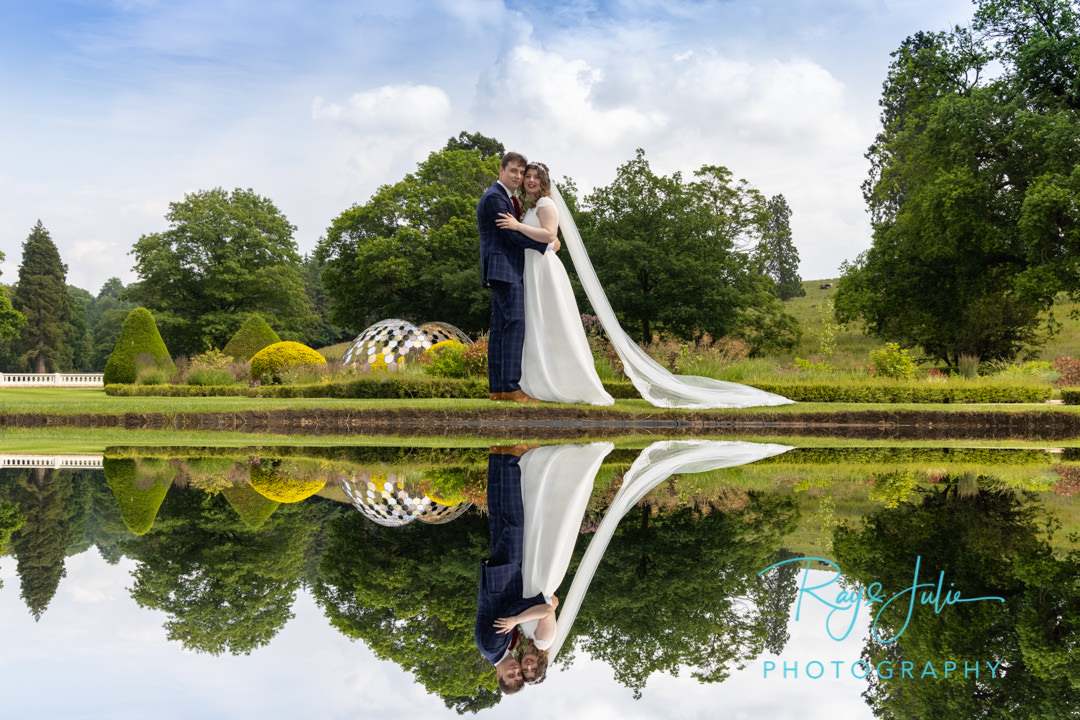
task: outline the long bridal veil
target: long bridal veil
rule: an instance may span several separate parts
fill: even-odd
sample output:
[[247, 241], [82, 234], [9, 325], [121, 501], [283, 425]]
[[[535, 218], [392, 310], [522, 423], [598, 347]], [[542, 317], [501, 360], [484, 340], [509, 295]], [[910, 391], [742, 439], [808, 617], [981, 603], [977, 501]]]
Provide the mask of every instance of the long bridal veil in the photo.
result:
[[622, 329], [597, 278], [572, 216], [557, 187], [552, 183], [552, 198], [559, 212], [560, 228], [580, 280], [588, 298], [607, 335], [623, 363], [625, 372], [641, 395], [652, 404], [659, 407], [696, 409], [753, 407], [789, 404], [795, 402], [784, 397], [740, 384], [697, 376], [674, 375], [648, 356]]

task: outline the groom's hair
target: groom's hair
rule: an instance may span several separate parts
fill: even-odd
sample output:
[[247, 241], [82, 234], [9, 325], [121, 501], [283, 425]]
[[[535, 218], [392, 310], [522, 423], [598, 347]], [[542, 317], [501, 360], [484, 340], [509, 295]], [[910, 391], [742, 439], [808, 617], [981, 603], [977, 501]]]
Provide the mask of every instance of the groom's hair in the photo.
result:
[[523, 155], [514, 151], [510, 151], [503, 156], [501, 162], [501, 168], [505, 168], [512, 164], [528, 165], [527, 158]]
[[514, 694], [520, 691], [525, 686], [525, 681], [524, 677], [519, 675], [514, 681], [509, 681], [505, 680], [500, 676], [497, 677], [497, 683], [499, 688], [503, 694], [508, 695]]

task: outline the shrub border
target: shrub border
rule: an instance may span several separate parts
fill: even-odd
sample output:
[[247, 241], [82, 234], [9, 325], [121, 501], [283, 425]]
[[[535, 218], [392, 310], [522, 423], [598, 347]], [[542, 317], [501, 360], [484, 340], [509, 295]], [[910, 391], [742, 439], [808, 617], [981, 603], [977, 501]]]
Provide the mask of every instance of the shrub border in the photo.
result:
[[[348, 381], [296, 385], [230, 386], [147, 385], [110, 384], [104, 387], [110, 396], [144, 396], [189, 397], [230, 396], [260, 398], [418, 399], [425, 398], [480, 399], [488, 397], [487, 378], [445, 378], [411, 375], [363, 377]], [[1052, 399], [1052, 387], [1027, 384], [1007, 384], [951, 386], [944, 384], [900, 383], [884, 385], [818, 382], [814, 383], [761, 383], [754, 386], [762, 390], [778, 394], [799, 402], [949, 404], [1016, 403], [1042, 403]], [[604, 381], [603, 386], [615, 399], [639, 399], [640, 395], [629, 381]], [[1061, 391], [1066, 404], [1080, 404], [1080, 388]]]

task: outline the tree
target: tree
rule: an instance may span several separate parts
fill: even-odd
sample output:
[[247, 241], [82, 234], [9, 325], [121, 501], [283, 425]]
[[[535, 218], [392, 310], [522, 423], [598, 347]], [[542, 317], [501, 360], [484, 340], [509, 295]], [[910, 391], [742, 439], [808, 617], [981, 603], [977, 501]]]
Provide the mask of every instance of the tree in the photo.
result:
[[330, 322], [358, 331], [381, 319], [400, 317], [419, 323], [432, 320], [445, 321], [473, 334], [487, 327], [490, 314], [488, 297], [480, 283], [479, 238], [476, 222], [476, 206], [483, 193], [497, 177], [499, 161], [494, 156], [485, 160], [472, 150], [453, 149], [433, 153], [399, 183], [381, 187], [365, 204], [351, 207], [336, 218], [315, 251], [316, 261], [325, 264], [322, 281], [331, 300]]
[[331, 299], [323, 283], [323, 273], [326, 266], [312, 254], [303, 257], [303, 268], [308, 298], [316, 319], [309, 328], [304, 343], [316, 349], [326, 347], [355, 338], [358, 333], [331, 321]]
[[123, 323], [132, 310], [136, 307], [134, 303], [120, 299], [125, 287], [118, 278], [113, 277], [106, 281], [95, 300], [88, 307], [87, 322], [92, 334], [92, 349], [89, 364], [92, 370], [100, 371], [104, 369], [108, 358], [115, 346], [120, 335]]
[[792, 212], [783, 195], [776, 195], [768, 200], [766, 207], [768, 216], [762, 231], [762, 238], [755, 252], [756, 260], [760, 265], [764, 274], [771, 278], [775, 284], [775, 294], [781, 300], [788, 300], [795, 297], [805, 296], [806, 292], [798, 273], [799, 261], [799, 254], [792, 241], [790, 225], [790, 217]]
[[735, 182], [726, 167], [703, 166], [688, 183], [677, 173], [668, 178], [654, 174], [640, 148], [635, 158], [619, 168], [614, 183], [598, 189], [585, 198], [586, 212], [579, 223], [602, 286], [625, 327], [641, 341], [650, 342], [655, 333], [667, 333], [683, 339], [707, 333], [714, 337], [737, 336], [749, 339], [757, 353], [792, 345], [798, 338], [797, 325], [770, 292], [771, 282], [755, 269], [747, 249], [756, 246], [768, 216], [764, 197], [744, 181]]
[[88, 318], [90, 307], [95, 299], [85, 290], [69, 285], [66, 288], [69, 298], [70, 315], [69, 317], [67, 343], [71, 350], [71, 365], [72, 369], [87, 371], [91, 369], [92, 341]]
[[23, 255], [12, 307], [26, 317], [26, 323], [15, 345], [19, 365], [37, 373], [54, 372], [69, 368], [71, 363], [71, 349], [69, 343], [70, 300], [66, 288], [66, 265], [62, 263], [59, 253], [48, 232], [39, 219], [23, 246]]
[[1080, 111], [1080, 9], [1074, 0], [974, 0], [977, 6], [973, 26], [992, 42], [996, 55], [1006, 63], [1009, 81], [1027, 98], [1043, 108], [1066, 108]]
[[17, 560], [17, 571], [20, 578], [21, 596], [35, 619], [39, 621], [57, 591], [60, 581], [65, 575], [65, 557], [72, 544], [83, 535], [83, 519], [85, 515], [86, 487], [76, 484], [74, 471], [38, 468], [16, 472], [14, 477], [5, 479], [2, 490], [9, 494], [8, 499], [17, 503], [25, 524], [11, 536], [10, 547]]
[[287, 338], [301, 335], [311, 318], [293, 232], [295, 228], [271, 202], [249, 190], [235, 189], [231, 194], [218, 188], [187, 194], [182, 202], [171, 203], [166, 217], [171, 229], [141, 237], [131, 250], [140, 281], [127, 289], [126, 297], [140, 302], [156, 313], [168, 345], [181, 353], [197, 353], [225, 344], [250, 312], [259, 313], [271, 321]]
[[470, 133], [463, 131], [455, 138], [450, 138], [443, 151], [466, 150], [473, 150], [479, 153], [482, 159], [487, 160], [493, 157], [500, 158], [505, 154], [505, 149], [502, 143], [495, 139], [487, 137], [478, 132]]
[[[1049, 103], [1046, 87], [1035, 93], [1020, 66], [1048, 48], [1037, 31], [1024, 41], [1025, 16], [1033, 8], [1051, 13], [1050, 26], [1065, 27], [1077, 22], [1075, 3], [980, 2], [985, 27], [1012, 28], [1018, 33], [994, 48], [965, 32], [910, 37], [895, 54], [882, 102], [882, 132], [870, 150], [872, 170], [864, 189], [874, 222], [874, 245], [850, 264], [845, 263], [836, 300], [837, 320], [863, 319], [870, 334], [910, 347], [921, 346], [927, 354], [954, 364], [963, 353], [989, 359], [1011, 359], [1021, 351], [1035, 352], [1056, 327], [1048, 313], [1058, 292], [1066, 291], [1080, 298], [1080, 268], [1075, 259], [1080, 248], [1080, 214], [1073, 199], [1080, 184], [1080, 115], [1064, 101]], [[1004, 78], [982, 83], [978, 74], [990, 56], [1005, 64]]]
[[[13, 308], [5, 287], [0, 285], [0, 341], [17, 337], [22, 329], [26, 324], [26, 318], [20, 313]], [[0, 262], [4, 261], [4, 254], [0, 251]]]

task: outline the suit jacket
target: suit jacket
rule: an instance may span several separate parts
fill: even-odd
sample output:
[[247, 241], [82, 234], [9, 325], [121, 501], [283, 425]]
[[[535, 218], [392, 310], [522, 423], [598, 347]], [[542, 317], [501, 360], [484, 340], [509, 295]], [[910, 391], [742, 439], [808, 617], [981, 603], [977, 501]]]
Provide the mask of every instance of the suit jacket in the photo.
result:
[[504, 212], [514, 214], [513, 204], [503, 186], [496, 181], [483, 195], [477, 207], [477, 219], [481, 244], [482, 285], [488, 287], [491, 280], [510, 282], [521, 282], [524, 269], [524, 249], [533, 249], [541, 253], [547, 250], [549, 244], [533, 241], [520, 232], [500, 229], [495, 223], [499, 214]]
[[521, 568], [524, 545], [524, 512], [522, 504], [520, 458], [514, 455], [491, 453], [489, 457], [487, 498], [491, 534], [489, 542], [489, 559], [481, 562], [478, 598], [478, 608], [474, 637], [481, 652], [491, 663], [497, 664], [508, 648], [511, 640], [511, 633], [499, 634], [494, 626], [495, 619], [519, 614], [529, 607], [547, 602], [542, 593], [530, 598], [523, 598], [523, 584]]

